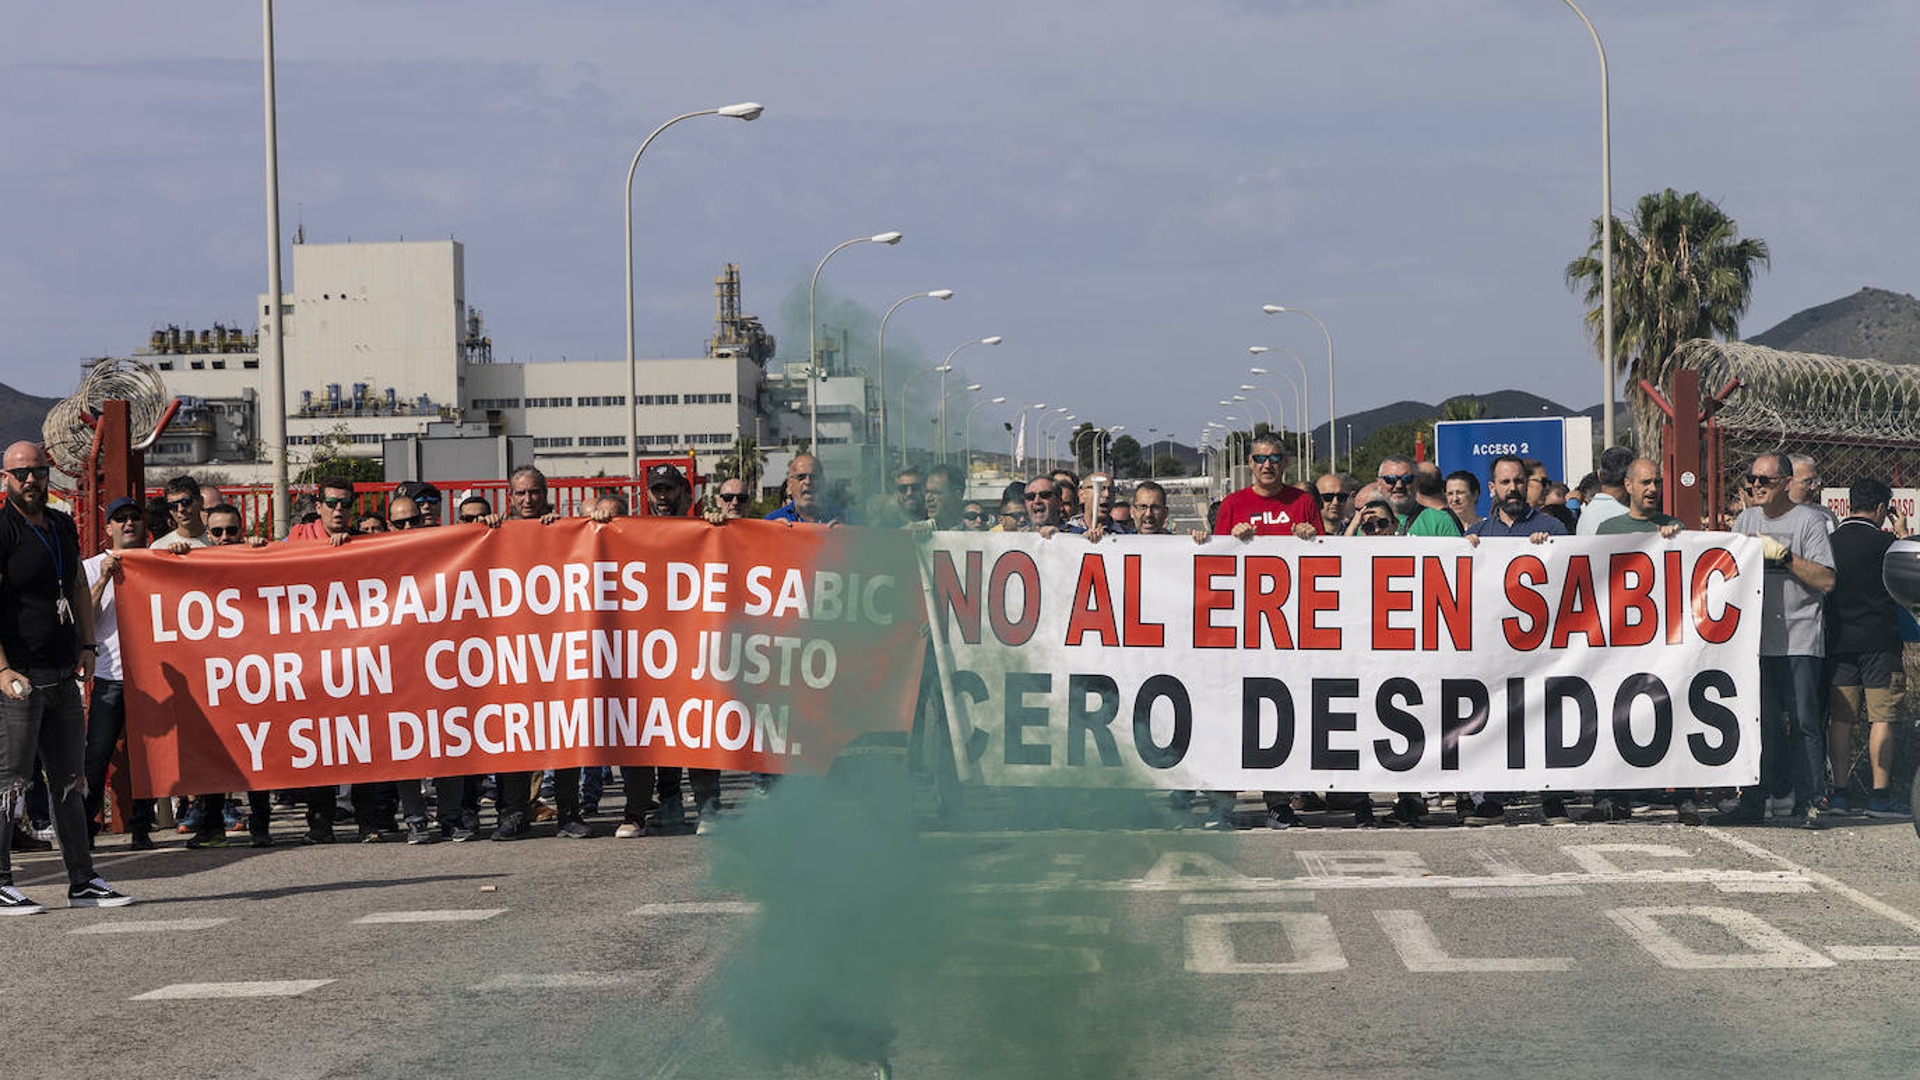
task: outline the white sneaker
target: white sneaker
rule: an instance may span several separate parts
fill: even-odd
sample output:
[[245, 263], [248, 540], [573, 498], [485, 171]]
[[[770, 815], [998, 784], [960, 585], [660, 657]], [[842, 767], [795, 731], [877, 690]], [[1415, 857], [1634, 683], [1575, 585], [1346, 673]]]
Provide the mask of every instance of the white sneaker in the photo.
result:
[[616, 838], [628, 839], [640, 837], [643, 833], [642, 826], [632, 822], [623, 822], [616, 830], [614, 834]]
[[1767, 801], [1767, 812], [1770, 817], [1779, 818], [1791, 817], [1794, 804], [1793, 795], [1778, 797], [1769, 797]]
[[12, 885], [0, 886], [0, 915], [24, 915], [39, 914], [45, 911], [44, 906], [32, 901]]

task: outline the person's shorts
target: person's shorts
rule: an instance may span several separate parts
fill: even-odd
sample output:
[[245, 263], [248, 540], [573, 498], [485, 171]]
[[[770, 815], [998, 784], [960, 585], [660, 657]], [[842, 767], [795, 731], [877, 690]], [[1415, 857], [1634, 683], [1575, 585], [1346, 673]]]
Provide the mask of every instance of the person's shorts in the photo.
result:
[[1828, 658], [1829, 684], [1831, 688], [1830, 707], [1832, 721], [1851, 724], [1863, 718], [1874, 723], [1891, 722], [1896, 719], [1904, 694], [1904, 667], [1902, 654], [1895, 652], [1836, 653]]

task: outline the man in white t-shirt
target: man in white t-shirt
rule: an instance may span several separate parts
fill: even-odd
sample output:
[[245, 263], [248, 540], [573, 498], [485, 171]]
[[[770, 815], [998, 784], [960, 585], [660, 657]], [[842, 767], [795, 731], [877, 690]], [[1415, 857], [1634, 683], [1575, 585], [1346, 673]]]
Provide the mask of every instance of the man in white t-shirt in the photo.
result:
[[183, 544], [189, 547], [205, 547], [210, 543], [206, 536], [205, 505], [202, 500], [201, 487], [188, 475], [179, 475], [166, 482], [164, 494], [173, 530], [153, 541], [151, 548], [183, 553], [185, 549], [177, 547]]
[[[83, 561], [94, 609], [95, 638], [98, 648], [87, 718], [84, 769], [87, 788], [84, 803], [90, 834], [99, 832], [98, 816], [104, 804], [107, 771], [125, 732], [124, 679], [118, 639], [114, 587], [121, 574], [120, 552], [142, 547], [146, 533], [144, 508], [134, 500], [124, 497], [111, 501], [105, 510], [107, 549]], [[153, 849], [154, 806], [151, 799], [136, 799], [123, 810], [134, 850]]]

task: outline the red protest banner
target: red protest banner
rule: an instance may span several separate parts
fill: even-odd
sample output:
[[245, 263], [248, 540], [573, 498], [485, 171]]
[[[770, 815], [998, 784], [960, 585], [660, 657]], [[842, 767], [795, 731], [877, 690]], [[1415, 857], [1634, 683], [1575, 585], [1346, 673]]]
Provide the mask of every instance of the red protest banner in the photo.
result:
[[912, 543], [904, 534], [856, 529], [628, 518], [453, 527], [354, 538], [339, 548], [313, 542], [196, 550], [186, 555], [131, 552], [117, 591], [135, 793], [145, 796], [308, 786], [600, 764], [668, 765], [770, 772], [823, 771], [838, 751], [865, 731], [906, 729], [920, 672], [924, 610]]

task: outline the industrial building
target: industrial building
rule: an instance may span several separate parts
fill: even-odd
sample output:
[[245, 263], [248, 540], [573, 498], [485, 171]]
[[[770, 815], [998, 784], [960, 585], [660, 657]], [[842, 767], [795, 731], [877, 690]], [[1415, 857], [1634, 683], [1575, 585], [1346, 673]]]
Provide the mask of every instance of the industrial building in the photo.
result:
[[[787, 459], [807, 438], [806, 365], [773, 363], [775, 341], [755, 317], [741, 313], [739, 268], [729, 264], [716, 281], [716, 328], [703, 357], [640, 360], [637, 398], [629, 405], [627, 363], [614, 361], [495, 362], [481, 312], [465, 300], [463, 244], [450, 241], [316, 244], [297, 242], [292, 246], [292, 287], [282, 298], [289, 460], [297, 468], [323, 443], [355, 456], [393, 458], [395, 443], [430, 436], [509, 442], [513, 462], [530, 461], [551, 476], [628, 475], [633, 456], [697, 453], [705, 473], [746, 437], [767, 451], [767, 478], [777, 483]], [[261, 332], [217, 325], [210, 329], [157, 329], [133, 358], [155, 367], [183, 409], [147, 457], [152, 468], [215, 468], [241, 482], [265, 480], [270, 469], [260, 454]], [[845, 479], [863, 469], [872, 401], [864, 373], [837, 373], [825, 356], [817, 406], [823, 455], [831, 472]], [[635, 410], [638, 446], [627, 447], [627, 408]], [[405, 477], [405, 464], [389, 461], [389, 479]], [[261, 296], [255, 306], [264, 325], [269, 300]]]

